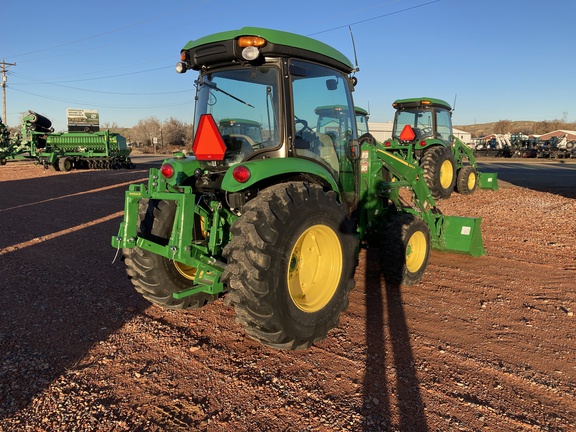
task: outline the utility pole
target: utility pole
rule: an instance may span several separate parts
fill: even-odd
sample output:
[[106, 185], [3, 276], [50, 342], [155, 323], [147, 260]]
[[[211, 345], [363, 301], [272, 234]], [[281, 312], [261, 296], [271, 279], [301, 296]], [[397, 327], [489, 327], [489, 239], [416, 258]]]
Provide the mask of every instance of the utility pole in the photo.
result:
[[5, 125], [6, 123], [7, 125], [6, 102], [6, 86], [7, 78], [6, 74], [7, 70], [7, 67], [12, 66], [16, 66], [16, 63], [6, 63], [4, 59], [2, 59], [0, 73], [1, 71], [2, 78], [1, 87], [2, 85], [3, 107], [3, 115], [2, 119]]

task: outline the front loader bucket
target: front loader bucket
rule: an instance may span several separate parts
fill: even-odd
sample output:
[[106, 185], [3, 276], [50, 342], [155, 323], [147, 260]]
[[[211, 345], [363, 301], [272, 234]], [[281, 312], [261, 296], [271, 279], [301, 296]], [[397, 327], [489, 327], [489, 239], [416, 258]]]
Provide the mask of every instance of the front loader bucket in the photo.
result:
[[478, 173], [479, 179], [479, 187], [482, 189], [486, 189], [497, 190], [499, 189], [498, 184], [497, 177], [497, 173], [488, 173], [480, 172]]
[[481, 232], [481, 218], [477, 218], [453, 216], [448, 216], [442, 215], [440, 222], [439, 231], [436, 240], [432, 242], [432, 247], [441, 251], [468, 254], [474, 257], [477, 257], [485, 254]]

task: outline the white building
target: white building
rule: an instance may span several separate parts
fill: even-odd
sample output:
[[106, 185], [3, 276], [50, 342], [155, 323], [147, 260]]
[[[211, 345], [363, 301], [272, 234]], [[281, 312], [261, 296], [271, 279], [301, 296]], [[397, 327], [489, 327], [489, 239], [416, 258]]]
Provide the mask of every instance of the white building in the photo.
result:
[[370, 132], [378, 142], [383, 142], [388, 139], [391, 138], [392, 134], [393, 126], [393, 122], [370, 122], [369, 120], [368, 125]]
[[454, 128], [453, 128], [453, 135], [461, 140], [463, 143], [468, 144], [472, 142], [471, 133]]

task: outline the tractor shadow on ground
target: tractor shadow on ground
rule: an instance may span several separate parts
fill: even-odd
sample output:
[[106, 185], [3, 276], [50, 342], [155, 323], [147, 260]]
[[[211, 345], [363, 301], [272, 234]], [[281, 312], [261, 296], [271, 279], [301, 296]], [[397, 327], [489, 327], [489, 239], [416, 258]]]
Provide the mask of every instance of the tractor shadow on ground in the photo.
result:
[[[411, 346], [408, 326], [402, 302], [401, 286], [387, 282], [380, 269], [380, 251], [368, 248], [366, 255], [366, 339], [367, 343], [366, 362], [366, 372], [363, 384], [364, 431], [390, 430], [392, 426], [392, 411], [399, 413], [398, 423], [394, 425], [394, 430], [411, 431], [427, 431], [428, 429]], [[388, 377], [394, 377], [392, 382]]]

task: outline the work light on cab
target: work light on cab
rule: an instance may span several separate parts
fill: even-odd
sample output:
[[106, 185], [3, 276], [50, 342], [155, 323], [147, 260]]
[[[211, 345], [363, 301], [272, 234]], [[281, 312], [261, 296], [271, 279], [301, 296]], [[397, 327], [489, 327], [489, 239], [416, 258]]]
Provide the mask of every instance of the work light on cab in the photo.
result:
[[173, 178], [175, 171], [174, 167], [170, 164], [168, 163], [166, 163], [162, 165], [160, 171], [163, 176], [167, 179]]
[[238, 39], [238, 45], [242, 50], [242, 57], [246, 60], [250, 61], [254, 60], [258, 58], [260, 54], [260, 48], [266, 45], [266, 40], [263, 38], [255, 36], [243, 36]]
[[176, 72], [179, 73], [185, 73], [187, 70], [187, 61], [188, 59], [186, 51], [182, 51], [181, 54], [181, 61], [177, 63], [176, 68]]
[[250, 169], [243, 165], [238, 165], [240, 166], [235, 167], [233, 171], [233, 177], [236, 181], [240, 183], [244, 183], [248, 181], [250, 179], [251, 175]]

